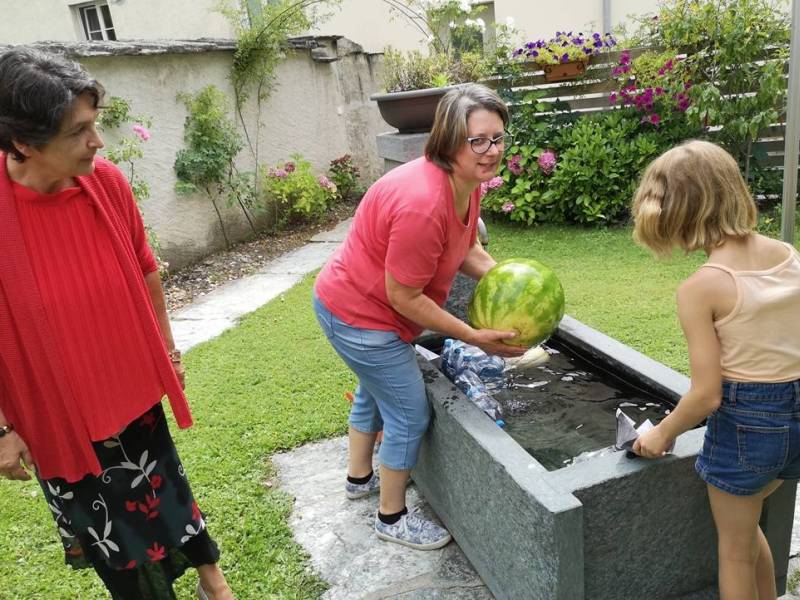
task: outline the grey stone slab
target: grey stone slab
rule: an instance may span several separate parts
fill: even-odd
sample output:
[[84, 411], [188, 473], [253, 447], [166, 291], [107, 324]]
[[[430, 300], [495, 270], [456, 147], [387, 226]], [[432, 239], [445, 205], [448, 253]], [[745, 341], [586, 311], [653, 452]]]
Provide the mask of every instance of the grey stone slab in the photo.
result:
[[[789, 578], [791, 582], [793, 574], [800, 572], [800, 557], [794, 556], [789, 562], [788, 569]], [[796, 589], [794, 591], [787, 589], [785, 596], [780, 596], [779, 600], [800, 600], [800, 590]]]
[[790, 556], [798, 556], [800, 553], [800, 497], [798, 497], [796, 501], [794, 516], [793, 526], [790, 544]]
[[343, 242], [348, 232], [353, 220], [352, 217], [341, 222], [332, 230], [321, 232], [311, 238], [311, 242], [333, 242], [338, 243]]
[[423, 155], [425, 145], [430, 133], [403, 134], [399, 133], [384, 133], [376, 136], [377, 152], [379, 157], [399, 163], [404, 163], [415, 159]]
[[211, 292], [192, 304], [172, 314], [170, 318], [176, 345], [180, 350], [185, 351], [198, 344], [212, 339], [235, 324], [238, 319], [245, 314], [254, 311], [293, 286], [301, 279], [302, 275], [298, 274], [267, 274], [255, 275], [234, 281]]
[[191, 320], [189, 319], [171, 320], [171, 327], [174, 340], [177, 348], [184, 352], [197, 345], [214, 338], [235, 325], [235, 320], [222, 317], [224, 318]]
[[[313, 568], [331, 586], [323, 597], [327, 600], [417, 598], [490, 599], [491, 595], [457, 545], [452, 543], [441, 550], [422, 552], [378, 540], [372, 529], [377, 507], [377, 496], [354, 501], [347, 500], [344, 495], [344, 482], [346, 474], [347, 439], [343, 437], [307, 445], [290, 452], [275, 455], [273, 459], [281, 488], [295, 497], [294, 509], [289, 521], [297, 540], [309, 554]], [[436, 518], [415, 487], [410, 485], [407, 498], [409, 508], [416, 508], [432, 518]]]
[[319, 242], [313, 242], [286, 254], [262, 267], [257, 273], [261, 275], [268, 274], [299, 274], [303, 275], [322, 267], [327, 260], [338, 247], [339, 243]]

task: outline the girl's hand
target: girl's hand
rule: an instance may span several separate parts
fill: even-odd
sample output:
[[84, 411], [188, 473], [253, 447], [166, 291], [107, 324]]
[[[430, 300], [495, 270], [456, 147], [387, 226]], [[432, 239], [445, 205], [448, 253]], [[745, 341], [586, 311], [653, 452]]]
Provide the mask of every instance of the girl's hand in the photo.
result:
[[495, 355], [503, 357], [513, 357], [522, 356], [529, 348], [517, 346], [513, 346], [503, 343], [503, 340], [510, 340], [517, 336], [517, 333], [513, 331], [504, 331], [489, 329], [476, 329], [469, 340], [462, 340], [468, 343], [478, 347], [489, 355]]
[[634, 442], [633, 451], [640, 456], [647, 458], [659, 458], [664, 456], [673, 443], [674, 439], [665, 432], [664, 428], [659, 425], [642, 435]]
[[33, 459], [26, 445], [22, 439], [17, 433], [13, 431], [0, 438], [0, 476], [13, 480], [30, 480], [31, 476], [23, 467], [33, 469]]

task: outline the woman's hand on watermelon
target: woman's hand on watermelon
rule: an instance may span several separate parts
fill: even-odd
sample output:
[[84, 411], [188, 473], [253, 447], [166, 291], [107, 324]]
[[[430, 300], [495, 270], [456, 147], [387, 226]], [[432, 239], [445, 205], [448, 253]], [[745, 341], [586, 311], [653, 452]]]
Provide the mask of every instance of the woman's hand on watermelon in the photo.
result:
[[503, 342], [503, 340], [511, 340], [517, 336], [517, 332], [511, 331], [503, 331], [491, 329], [476, 329], [469, 339], [464, 341], [470, 344], [478, 347], [489, 355], [495, 355], [505, 357], [513, 357], [522, 356], [527, 350], [527, 348], [509, 345]]

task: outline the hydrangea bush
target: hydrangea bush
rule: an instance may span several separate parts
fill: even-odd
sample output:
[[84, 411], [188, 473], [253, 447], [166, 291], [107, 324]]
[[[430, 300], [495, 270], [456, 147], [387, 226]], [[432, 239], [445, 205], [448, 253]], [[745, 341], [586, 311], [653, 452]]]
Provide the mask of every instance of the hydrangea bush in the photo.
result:
[[294, 155], [290, 161], [262, 170], [262, 191], [264, 208], [273, 214], [275, 224], [281, 226], [298, 221], [319, 219], [338, 195], [337, 185], [326, 176], [315, 175], [311, 164], [299, 155]]

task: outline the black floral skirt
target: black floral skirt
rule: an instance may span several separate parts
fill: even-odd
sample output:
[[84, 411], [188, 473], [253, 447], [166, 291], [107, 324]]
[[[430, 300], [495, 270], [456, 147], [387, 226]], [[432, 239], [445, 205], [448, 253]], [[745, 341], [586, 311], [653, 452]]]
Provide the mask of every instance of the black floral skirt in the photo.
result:
[[94, 568], [103, 580], [114, 599], [161, 600], [175, 598], [171, 585], [187, 568], [216, 563], [219, 558], [219, 550], [208, 534], [203, 516], [194, 498], [168, 428], [160, 402], [117, 435], [93, 444], [103, 472], [97, 477], [91, 475], [74, 484], [55, 478], [40, 481], [46, 500], [55, 520], [64, 547], [66, 563], [75, 568]]

